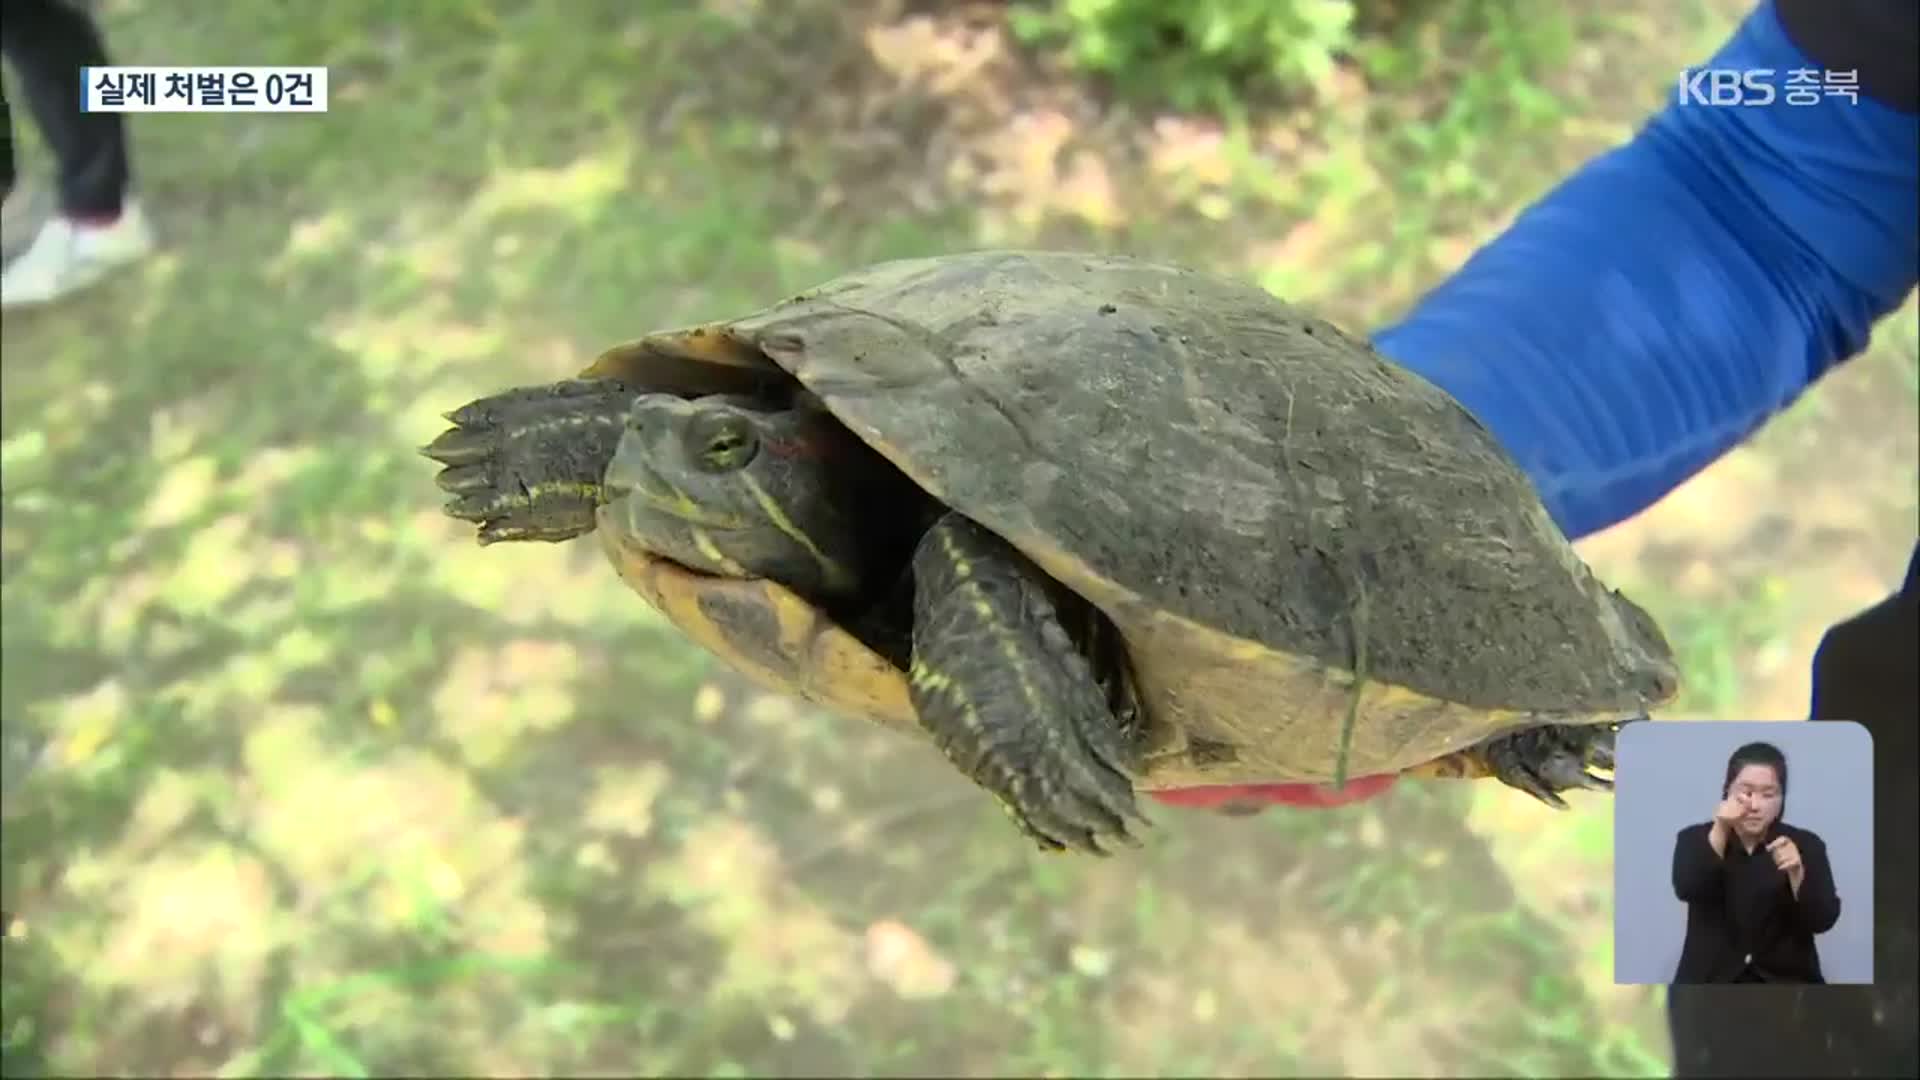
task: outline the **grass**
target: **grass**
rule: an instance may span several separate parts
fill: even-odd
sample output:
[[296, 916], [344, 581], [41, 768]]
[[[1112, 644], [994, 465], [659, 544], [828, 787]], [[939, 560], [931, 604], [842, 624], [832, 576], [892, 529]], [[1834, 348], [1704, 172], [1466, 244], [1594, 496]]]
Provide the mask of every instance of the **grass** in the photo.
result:
[[[1556, 72], [1580, 26], [1505, 22], [1497, 5], [1440, 6], [1393, 52], [1368, 58], [1376, 87], [1298, 123], [1298, 172], [1274, 172], [1251, 116], [1224, 139], [1228, 181], [1186, 186], [1117, 174], [1128, 213], [1110, 228], [1051, 218], [1021, 232], [987, 199], [913, 211], [876, 198], [824, 210], [817, 186], [849, 168], [824, 138], [768, 150], [773, 101], [740, 59], [786, 48], [786, 11], [741, 4], [528, 1], [222, 10], [126, 0], [102, 5], [110, 39], [125, 62], [329, 64], [335, 100], [326, 116], [153, 116], [135, 124], [137, 167], [167, 249], [152, 265], [56, 310], [7, 317], [0, 425], [6, 911], [3, 1042], [7, 1075], [783, 1074], [1661, 1074], [1666, 1053], [1653, 998], [1608, 986], [1605, 800], [1585, 799], [1550, 829], [1522, 798], [1496, 789], [1408, 785], [1359, 808], [1243, 819], [1161, 812], [1149, 851], [1102, 862], [1039, 858], [927, 749], [748, 688], [682, 643], [580, 546], [480, 550], [445, 518], [417, 446], [440, 430], [439, 412], [503, 385], [565, 376], [601, 347], [656, 327], [734, 314], [865, 261], [969, 247], [985, 236], [1144, 250], [1252, 272], [1361, 326], [1404, 301], [1599, 136], [1555, 137], [1567, 115], [1630, 115], [1647, 104], [1597, 100]], [[1651, 604], [1680, 634], [1716, 708], [1740, 702], [1751, 633], [1774, 614], [1694, 610], [1650, 562]], [[1640, 14], [1603, 27], [1622, 56], [1711, 20]], [[1308, 226], [1284, 255], [1248, 242]], [[46, 158], [24, 123], [23, 167]]]

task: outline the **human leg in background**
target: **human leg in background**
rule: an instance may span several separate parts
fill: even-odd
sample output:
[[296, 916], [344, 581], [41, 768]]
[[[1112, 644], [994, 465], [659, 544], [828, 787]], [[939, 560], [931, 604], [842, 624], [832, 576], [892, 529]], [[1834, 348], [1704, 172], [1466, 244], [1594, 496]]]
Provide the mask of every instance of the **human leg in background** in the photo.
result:
[[[0, 282], [0, 304], [8, 308], [50, 302], [92, 284], [114, 269], [144, 257], [152, 249], [152, 237], [139, 206], [129, 195], [130, 177], [125, 124], [121, 114], [82, 112], [79, 69], [110, 64], [101, 35], [88, 13], [62, 0], [0, 0], [0, 51], [18, 77], [27, 106], [57, 160], [59, 207], [21, 256], [8, 265]], [[9, 190], [13, 187], [15, 165], [9, 116], [4, 179]]]

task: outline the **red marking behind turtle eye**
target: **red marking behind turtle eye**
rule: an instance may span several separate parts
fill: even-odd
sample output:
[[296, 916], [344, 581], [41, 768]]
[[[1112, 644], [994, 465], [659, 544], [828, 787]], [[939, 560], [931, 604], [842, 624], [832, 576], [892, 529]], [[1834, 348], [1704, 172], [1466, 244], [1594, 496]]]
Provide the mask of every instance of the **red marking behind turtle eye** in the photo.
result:
[[790, 436], [779, 438], [763, 438], [762, 444], [767, 451], [780, 458], [790, 460], [817, 460], [830, 456], [832, 449], [830, 440], [818, 437]]

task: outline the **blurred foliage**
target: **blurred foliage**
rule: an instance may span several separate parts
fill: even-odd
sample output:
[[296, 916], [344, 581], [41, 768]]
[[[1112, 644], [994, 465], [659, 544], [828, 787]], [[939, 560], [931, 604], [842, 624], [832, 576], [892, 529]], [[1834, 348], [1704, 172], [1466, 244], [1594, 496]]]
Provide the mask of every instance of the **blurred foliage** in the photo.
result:
[[[1564, 67], [1573, 44], [1573, 21], [1564, 10], [1504, 0], [1200, 0], [1180, 4], [1146, 0], [1021, 0], [1009, 10], [1009, 25], [1018, 38], [1037, 48], [1057, 50], [1075, 70], [1097, 76], [1127, 96], [1182, 109], [1237, 115], [1261, 100], [1324, 105], [1337, 98], [1336, 75], [1343, 71], [1385, 86], [1461, 73], [1442, 116], [1395, 133], [1438, 162], [1463, 148], [1462, 139], [1507, 129], [1506, 115], [1552, 121], [1560, 108], [1542, 78]], [[1447, 58], [1430, 52], [1436, 32], [1457, 51]]]
[[1157, 0], [1044, 0], [1014, 8], [1010, 23], [1018, 35], [1032, 43], [1059, 43], [1075, 67], [1110, 78], [1125, 90], [1159, 93], [1181, 108], [1212, 108], [1236, 100], [1249, 91], [1292, 91], [1320, 87], [1331, 77], [1336, 61], [1354, 44], [1355, 0], [1191, 0], [1180, 4]]

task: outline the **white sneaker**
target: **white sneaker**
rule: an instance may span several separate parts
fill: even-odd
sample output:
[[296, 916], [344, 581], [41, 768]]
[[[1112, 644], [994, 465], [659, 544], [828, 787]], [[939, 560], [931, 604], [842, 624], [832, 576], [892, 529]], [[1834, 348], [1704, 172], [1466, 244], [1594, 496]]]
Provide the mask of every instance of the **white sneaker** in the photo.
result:
[[93, 284], [115, 269], [138, 261], [153, 249], [153, 237], [138, 203], [128, 201], [116, 222], [103, 226], [81, 225], [59, 214], [46, 221], [29, 247], [7, 267], [0, 279], [0, 307], [9, 308], [49, 303]]
[[41, 206], [43, 191], [23, 180], [0, 203], [0, 251], [7, 259], [24, 251], [46, 215]]

